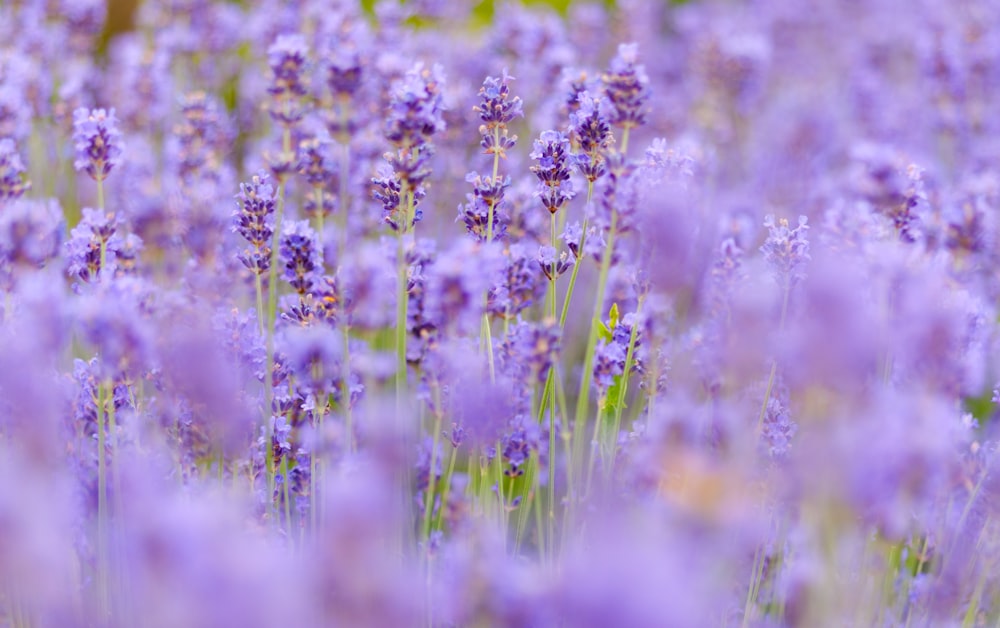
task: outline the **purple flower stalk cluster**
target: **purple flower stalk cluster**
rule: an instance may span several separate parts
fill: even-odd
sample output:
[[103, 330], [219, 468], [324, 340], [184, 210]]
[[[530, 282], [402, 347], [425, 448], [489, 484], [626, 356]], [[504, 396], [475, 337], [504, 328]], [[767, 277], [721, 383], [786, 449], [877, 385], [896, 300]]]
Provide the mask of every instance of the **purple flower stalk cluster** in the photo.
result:
[[74, 163], [75, 170], [84, 172], [91, 178], [97, 181], [105, 180], [112, 169], [122, 164], [123, 150], [122, 136], [113, 108], [109, 110], [101, 109], [91, 110], [80, 108], [73, 113], [73, 136], [76, 155]]
[[127, 27], [108, 21], [104, 0], [0, 1], [0, 474], [0, 625], [17, 626], [935, 626], [1000, 624], [1000, 118], [1000, 9], [995, 1], [806, 3], [793, 1], [571, 2], [561, 14], [537, 2], [497, 2], [489, 21], [468, 1], [180, 0], [140, 3]]

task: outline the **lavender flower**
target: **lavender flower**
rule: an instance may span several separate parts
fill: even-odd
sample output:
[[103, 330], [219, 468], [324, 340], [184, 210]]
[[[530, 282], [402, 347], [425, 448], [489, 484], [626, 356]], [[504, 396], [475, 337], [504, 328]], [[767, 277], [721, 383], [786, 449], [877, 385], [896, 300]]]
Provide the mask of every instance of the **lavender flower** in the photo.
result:
[[570, 115], [570, 129], [578, 143], [580, 151], [574, 158], [575, 163], [581, 174], [592, 184], [605, 172], [605, 160], [604, 155], [610, 148], [613, 142], [609, 124], [611, 103], [603, 97], [596, 97], [589, 92], [584, 91], [578, 95], [578, 106]]
[[124, 253], [126, 259], [138, 244], [135, 240], [137, 236], [131, 236], [132, 243], [118, 234], [119, 222], [114, 214], [90, 208], [84, 208], [82, 221], [70, 232], [70, 239], [64, 244], [64, 252], [67, 262], [67, 271], [70, 276], [85, 282], [92, 282], [104, 271], [116, 268], [119, 254]]
[[[394, 157], [400, 161], [417, 159], [417, 154], [428, 149], [430, 138], [445, 128], [442, 88], [444, 84], [443, 68], [439, 64], [427, 69], [422, 63], [418, 63], [393, 85], [390, 105], [386, 122], [385, 135], [386, 139], [398, 148], [402, 154]], [[411, 164], [407, 171], [417, 169]]]
[[291, 35], [280, 35], [268, 49], [268, 62], [272, 75], [268, 91], [275, 98], [268, 109], [272, 119], [285, 126], [290, 126], [300, 121], [305, 114], [305, 109], [301, 98], [308, 94], [307, 69], [308, 46], [304, 36], [297, 34]]
[[501, 78], [487, 77], [479, 91], [481, 101], [474, 108], [484, 123], [479, 129], [482, 139], [481, 144], [486, 154], [497, 154], [502, 158], [506, 158], [506, 152], [516, 144], [517, 136], [508, 135], [508, 124], [516, 117], [523, 116], [522, 101], [518, 96], [511, 97], [508, 83], [514, 79], [505, 70]]
[[489, 233], [488, 224], [491, 207], [493, 211], [492, 237], [496, 240], [502, 239], [506, 235], [507, 226], [510, 220], [504, 195], [504, 191], [511, 186], [510, 176], [494, 181], [491, 177], [482, 175], [474, 171], [466, 175], [466, 181], [472, 183], [474, 187], [472, 194], [467, 195], [467, 203], [458, 207], [459, 217], [465, 224], [467, 230], [477, 242], [487, 242]]
[[319, 280], [322, 268], [322, 251], [319, 246], [319, 240], [317, 235], [306, 221], [296, 221], [284, 227], [280, 241], [279, 254], [283, 267], [282, 278], [288, 282], [300, 297], [306, 295]]
[[251, 246], [237, 255], [238, 259], [255, 275], [264, 275], [271, 266], [271, 240], [273, 233], [273, 224], [276, 202], [274, 189], [267, 181], [267, 175], [262, 172], [253, 176], [250, 182], [240, 184], [237, 207], [233, 214], [234, 220], [233, 231], [241, 235]]
[[15, 143], [9, 138], [0, 138], [0, 207], [22, 196], [24, 192], [30, 189], [30, 182], [26, 181], [24, 176], [25, 168], [17, 151]]
[[649, 80], [642, 65], [638, 65], [638, 43], [620, 44], [616, 56], [612, 61], [609, 70], [602, 75], [602, 80], [606, 94], [614, 109], [610, 122], [615, 125], [627, 129], [642, 125], [646, 119], [646, 104], [649, 97]]
[[569, 164], [570, 146], [568, 139], [561, 133], [550, 130], [542, 132], [534, 144], [534, 149], [530, 156], [538, 163], [530, 168], [539, 181], [537, 196], [548, 211], [554, 214], [568, 202], [575, 194], [570, 178]]
[[799, 216], [798, 224], [794, 229], [790, 228], [787, 219], [779, 219], [776, 223], [773, 215], [765, 217], [764, 226], [768, 228], [769, 234], [765, 242], [760, 249], [774, 276], [780, 285], [792, 286], [806, 277], [805, 266], [809, 259], [809, 243], [806, 232], [809, 229], [806, 216]]
[[112, 169], [121, 164], [123, 152], [123, 144], [114, 109], [107, 110], [103, 109], [91, 110], [84, 108], [74, 110], [73, 131], [73, 138], [76, 154], [74, 166], [77, 171], [84, 171], [94, 180], [101, 181], [105, 179]]

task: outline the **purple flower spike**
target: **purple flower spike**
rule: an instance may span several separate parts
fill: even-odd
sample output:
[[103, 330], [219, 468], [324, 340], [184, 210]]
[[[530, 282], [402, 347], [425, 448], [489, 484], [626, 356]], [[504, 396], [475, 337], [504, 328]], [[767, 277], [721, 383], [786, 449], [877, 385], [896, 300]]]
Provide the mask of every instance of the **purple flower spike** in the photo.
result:
[[798, 220], [798, 226], [792, 229], [786, 219], [779, 219], [776, 223], [773, 215], [769, 215], [765, 218], [764, 225], [769, 229], [769, 235], [765, 242], [760, 249], [779, 283], [783, 285], [787, 282], [789, 286], [793, 285], [806, 277], [805, 266], [810, 258], [807, 234], [808, 227], [806, 216], [800, 216]]
[[285, 227], [281, 238], [279, 251], [283, 267], [282, 276], [301, 297], [311, 291], [313, 285], [318, 282], [320, 273], [322, 269], [322, 251], [319, 245], [319, 238], [307, 221], [296, 221]]
[[479, 91], [481, 101], [474, 108], [484, 123], [479, 130], [482, 136], [481, 144], [486, 154], [498, 154], [502, 157], [506, 157], [506, 151], [516, 145], [517, 135], [508, 136], [507, 124], [519, 116], [523, 117], [522, 101], [518, 96], [511, 97], [508, 84], [514, 78], [507, 74], [505, 70], [501, 78], [487, 77]]
[[629, 128], [642, 125], [646, 119], [646, 105], [649, 97], [648, 78], [642, 65], [637, 65], [638, 47], [636, 43], [619, 45], [617, 56], [612, 60], [609, 70], [602, 76], [605, 92], [615, 111], [611, 119], [613, 125]]
[[0, 139], [0, 205], [18, 198], [30, 188], [30, 182], [24, 180], [23, 174], [25, 169], [12, 139]]
[[571, 130], [579, 143], [580, 153], [575, 156], [575, 162], [582, 175], [592, 183], [605, 172], [605, 154], [614, 141], [610, 129], [609, 123], [612, 113], [611, 103], [605, 98], [593, 96], [590, 92], [584, 91], [578, 97], [578, 107], [570, 116]]
[[530, 155], [538, 164], [530, 168], [539, 180], [539, 189], [536, 194], [550, 213], [555, 213], [567, 203], [575, 194], [570, 180], [569, 161], [570, 145], [568, 139], [559, 131], [543, 131], [534, 144], [534, 149]]
[[274, 188], [267, 181], [267, 174], [262, 172], [254, 176], [250, 182], [241, 184], [238, 199], [238, 208], [234, 213], [234, 231], [240, 234], [252, 247], [239, 254], [238, 259], [255, 274], [262, 275], [270, 269], [271, 247], [271, 240], [273, 233], [273, 220], [276, 204]]
[[272, 74], [272, 79], [268, 91], [275, 97], [269, 112], [273, 120], [285, 125], [291, 125], [301, 120], [305, 112], [299, 100], [308, 93], [307, 74], [307, 65], [308, 45], [302, 34], [280, 35], [268, 50], [268, 61]]
[[443, 69], [438, 64], [429, 69], [419, 62], [399, 81], [393, 87], [385, 135], [388, 140], [398, 147], [416, 149], [412, 152], [420, 152], [433, 134], [444, 129], [442, 87], [444, 83]]
[[113, 168], [121, 164], [123, 145], [114, 108], [107, 110], [103, 109], [89, 110], [84, 107], [74, 110], [74, 128], [73, 137], [76, 153], [74, 166], [77, 171], [84, 171], [94, 180], [103, 181]]

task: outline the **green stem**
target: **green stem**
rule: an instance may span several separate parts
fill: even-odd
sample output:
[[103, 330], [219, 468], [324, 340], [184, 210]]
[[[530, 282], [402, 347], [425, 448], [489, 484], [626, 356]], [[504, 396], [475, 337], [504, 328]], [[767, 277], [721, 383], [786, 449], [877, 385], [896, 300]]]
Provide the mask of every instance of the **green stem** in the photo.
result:
[[589, 396], [592, 380], [592, 374], [594, 355], [596, 350], [598, 331], [603, 310], [603, 305], [614, 247], [617, 225], [617, 212], [612, 211], [611, 222], [608, 234], [607, 244], [602, 256], [590, 333], [586, 350], [579, 395], [574, 420], [573, 436], [574, 440], [574, 463], [579, 462], [583, 455], [583, 444], [582, 439], [585, 432], [585, 425], [589, 407]]
[[108, 523], [107, 500], [107, 476], [105, 448], [106, 444], [105, 431], [105, 411], [106, 394], [105, 387], [102, 381], [97, 388], [96, 413], [96, 420], [98, 456], [98, 502], [97, 539], [98, 599], [99, 609], [102, 616], [106, 618], [109, 610], [108, 589]]
[[[495, 205], [495, 201], [490, 201], [488, 209], [487, 232], [487, 243], [493, 242], [493, 228]], [[500, 155], [498, 150], [494, 154], [491, 183], [495, 187], [498, 174]], [[499, 146], [499, 134], [500, 132], [499, 125], [493, 127], [494, 147]]]
[[630, 374], [633, 364], [634, 352], [639, 324], [639, 320], [645, 296], [639, 296], [636, 312], [636, 317], [632, 325], [621, 382], [619, 393], [615, 408], [613, 428], [610, 445], [611, 445], [609, 470], [613, 470], [617, 452], [617, 439], [621, 424], [621, 420], [627, 392]]
[[[759, 415], [756, 431], [758, 435], [762, 433], [763, 421], [766, 415], [767, 405], [770, 399], [774, 382], [776, 377], [777, 365], [776, 358], [772, 363], [763, 401]], [[790, 280], [786, 278], [783, 293], [782, 305], [778, 330], [780, 334], [783, 330], [786, 318], [790, 291]]]
[[263, 300], [262, 278], [259, 273], [254, 273], [254, 279], [257, 314], [257, 319], [258, 321], [260, 334], [264, 336], [264, 320], [266, 313], [264, 309]]
[[427, 540], [430, 534], [434, 497], [437, 481], [434, 475], [435, 464], [442, 424], [442, 413], [440, 407], [440, 388], [434, 383], [432, 392], [435, 406], [435, 418], [433, 432], [428, 474], [428, 485], [425, 498], [421, 539]]

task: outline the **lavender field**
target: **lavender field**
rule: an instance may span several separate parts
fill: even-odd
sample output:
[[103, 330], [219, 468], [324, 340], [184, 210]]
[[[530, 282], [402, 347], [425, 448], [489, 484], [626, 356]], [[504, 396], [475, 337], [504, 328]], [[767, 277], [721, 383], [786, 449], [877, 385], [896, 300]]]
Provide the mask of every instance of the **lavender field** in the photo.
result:
[[198, 628], [305, 626], [396, 627], [1000, 626], [1000, 336], [1000, 3], [990, 0], [734, 0], [573, 2], [563, 10], [508, 1], [377, 0], [145, 0], [122, 30], [102, 0], [0, 0], [0, 626]]

